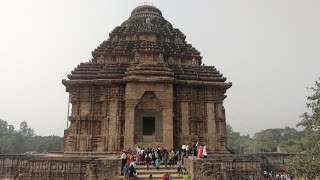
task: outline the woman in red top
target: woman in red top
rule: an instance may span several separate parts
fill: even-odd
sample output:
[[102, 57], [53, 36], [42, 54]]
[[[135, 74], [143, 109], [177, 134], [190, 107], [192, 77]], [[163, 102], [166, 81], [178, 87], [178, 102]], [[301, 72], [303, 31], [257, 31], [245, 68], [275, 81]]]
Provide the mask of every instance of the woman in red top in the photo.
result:
[[130, 164], [133, 158], [132, 154], [131, 153], [131, 152], [127, 154], [127, 159], [126, 157], [127, 162], [126, 163], [129, 168], [130, 166]]
[[168, 172], [166, 172], [163, 177], [162, 180], [169, 180]]

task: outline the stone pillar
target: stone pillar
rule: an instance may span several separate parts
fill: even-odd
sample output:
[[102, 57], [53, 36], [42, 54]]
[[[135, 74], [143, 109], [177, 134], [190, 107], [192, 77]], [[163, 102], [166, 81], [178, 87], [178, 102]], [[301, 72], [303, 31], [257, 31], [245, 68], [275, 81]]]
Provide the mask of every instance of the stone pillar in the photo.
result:
[[108, 142], [109, 152], [115, 152], [116, 149], [115, 148], [117, 142], [115, 142], [115, 140], [117, 136], [117, 126], [115, 125], [119, 124], [117, 122], [117, 110], [118, 108], [117, 101], [110, 101], [110, 119], [108, 132], [109, 131], [108, 135], [109, 140]]
[[188, 137], [190, 132], [189, 131], [189, 105], [188, 103], [190, 102], [185, 101], [187, 102], [181, 102], [181, 122], [182, 120], [181, 125], [182, 131], [180, 137], [180, 145], [187, 144], [185, 143], [189, 143], [191, 142], [186, 142], [186, 138]]
[[208, 129], [207, 140], [207, 149], [208, 153], [213, 153], [216, 151], [217, 145], [217, 134], [216, 130], [215, 107], [213, 102], [209, 102], [206, 104], [207, 112], [207, 125]]
[[168, 149], [174, 148], [173, 147], [173, 114], [172, 107], [170, 108], [163, 109], [163, 137], [164, 147]]
[[225, 153], [227, 151], [226, 142], [226, 124], [224, 116], [223, 107], [222, 102], [220, 102], [216, 104], [216, 106], [217, 110], [215, 112], [217, 113], [216, 117], [217, 119], [217, 123], [216, 125], [218, 129], [217, 130], [218, 133], [217, 134], [218, 150]]
[[124, 136], [124, 148], [127, 149], [129, 148], [134, 149], [134, 105], [132, 105], [128, 99], [126, 102], [125, 115], [125, 119]]

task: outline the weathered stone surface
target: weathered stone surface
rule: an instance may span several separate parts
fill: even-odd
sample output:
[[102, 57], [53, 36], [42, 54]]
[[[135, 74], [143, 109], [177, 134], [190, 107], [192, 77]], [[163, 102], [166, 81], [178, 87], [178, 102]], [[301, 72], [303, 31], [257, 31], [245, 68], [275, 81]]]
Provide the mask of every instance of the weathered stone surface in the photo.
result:
[[89, 156], [83, 157], [65, 157], [61, 155], [17, 155], [0, 155], [0, 179], [11, 179], [20, 172], [23, 173], [23, 179], [30, 180], [44, 180], [42, 179], [51, 180], [58, 180], [81, 179], [96, 180], [115, 179], [118, 177], [121, 163], [118, 158], [110, 158]]
[[[126, 148], [134, 149], [138, 145], [145, 147], [154, 147], [177, 148], [185, 144], [200, 142], [200, 144], [207, 144], [208, 153], [227, 153], [226, 136], [226, 126], [224, 110], [222, 103], [225, 97], [226, 90], [231, 87], [231, 83], [225, 83], [226, 79], [215, 67], [202, 65], [202, 58], [197, 50], [185, 41], [185, 35], [178, 29], [173, 27], [162, 15], [161, 11], [153, 6], [143, 5], [134, 9], [129, 18], [109, 34], [109, 39], [105, 41], [92, 52], [93, 58], [88, 62], [79, 64], [63, 82], [70, 97], [70, 102], [72, 106], [70, 119], [70, 127], [65, 131], [64, 140], [64, 154], [111, 154]], [[152, 141], [145, 141], [146, 137], [143, 133], [143, 121], [146, 117], [155, 119], [155, 132], [151, 137]]]

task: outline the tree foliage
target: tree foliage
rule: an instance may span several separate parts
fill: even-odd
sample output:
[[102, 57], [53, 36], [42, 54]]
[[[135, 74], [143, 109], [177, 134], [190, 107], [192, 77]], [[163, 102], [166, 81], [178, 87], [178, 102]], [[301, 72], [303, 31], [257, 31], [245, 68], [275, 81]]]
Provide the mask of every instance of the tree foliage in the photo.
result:
[[20, 131], [19, 131], [22, 136], [26, 136], [31, 137], [35, 135], [34, 132], [34, 130], [30, 127], [28, 125], [26, 121], [22, 121], [20, 124]]
[[271, 152], [281, 152], [298, 153], [306, 150], [306, 146], [303, 140], [304, 135], [305, 137], [305, 132], [301, 131], [297, 131], [296, 129], [288, 127], [282, 128], [268, 129], [255, 133], [253, 137], [251, 137], [248, 135], [242, 135], [238, 132], [234, 132], [231, 126], [227, 125], [228, 146], [230, 150], [241, 153], [248, 153]]
[[33, 151], [34, 152], [53, 151], [57, 151], [61, 150], [61, 137], [55, 136], [39, 136], [35, 135], [34, 130], [30, 127], [28, 125], [26, 121], [21, 122], [19, 131], [15, 131], [14, 127], [13, 125], [9, 125], [7, 121], [0, 119], [0, 154], [9, 154], [24, 153]]
[[293, 164], [294, 167], [297, 171], [299, 175], [305, 176], [309, 176], [313, 177], [320, 176], [320, 77], [315, 83], [313, 87], [307, 88], [311, 91], [311, 95], [307, 97], [307, 107], [309, 110], [309, 112], [306, 112], [301, 116], [302, 120], [297, 126], [301, 126], [305, 129], [306, 135], [304, 139], [305, 145], [306, 143], [307, 150], [303, 158], [296, 158]]

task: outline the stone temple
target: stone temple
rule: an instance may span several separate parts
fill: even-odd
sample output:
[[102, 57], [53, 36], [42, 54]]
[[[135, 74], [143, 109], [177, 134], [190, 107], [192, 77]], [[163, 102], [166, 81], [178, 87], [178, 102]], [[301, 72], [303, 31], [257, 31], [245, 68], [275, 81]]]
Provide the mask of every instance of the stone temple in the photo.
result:
[[199, 142], [206, 145], [209, 153], [227, 153], [225, 110], [223, 106], [223, 101], [226, 97], [226, 90], [231, 87], [231, 83], [227, 83], [225, 78], [214, 66], [205, 66], [198, 50], [186, 41], [186, 37], [179, 29], [175, 28], [162, 16], [162, 12], [154, 6], [142, 5], [133, 10], [130, 17], [119, 26], [115, 27], [109, 35], [108, 39], [102, 42], [92, 53], [92, 59], [88, 62], [79, 65], [68, 75], [68, 79], [62, 81], [69, 95], [72, 108], [69, 118], [70, 124], [64, 135], [64, 153], [91, 154], [110, 154], [123, 149], [134, 148], [138, 145], [145, 147], [152, 147], [177, 148], [184, 144]]
[[[32, 154], [0, 155], [0, 179], [13, 179], [17, 173], [22, 172], [25, 180], [67, 180], [74, 179], [89, 180], [124, 179], [121, 175], [121, 159], [114, 155], [123, 149], [133, 149], [137, 146], [154, 148], [158, 146], [166, 148], [179, 148], [184, 144], [199, 142], [206, 145], [209, 153], [208, 158], [184, 158], [184, 167], [189, 173], [191, 179], [208, 179], [212, 180], [239, 179], [262, 179], [264, 170], [282, 170], [287, 167], [291, 154], [232, 154], [227, 150], [225, 111], [223, 106], [226, 90], [231, 87], [231, 83], [226, 83], [226, 78], [212, 66], [206, 66], [202, 64], [202, 58], [197, 50], [185, 41], [186, 37], [179, 29], [173, 28], [171, 24], [163, 18], [160, 10], [153, 6], [143, 5], [134, 9], [129, 18], [109, 34], [109, 38], [94, 50], [90, 61], [77, 66], [63, 83], [70, 96], [71, 112], [69, 117], [70, 125], [65, 131], [63, 140], [64, 148], [63, 152], [51, 152], [47, 154]], [[139, 180], [148, 179], [149, 173], [153, 173], [155, 179], [162, 179], [163, 171], [152, 170], [148, 171], [140, 167], [138, 175]], [[173, 166], [173, 172], [177, 172]]]

